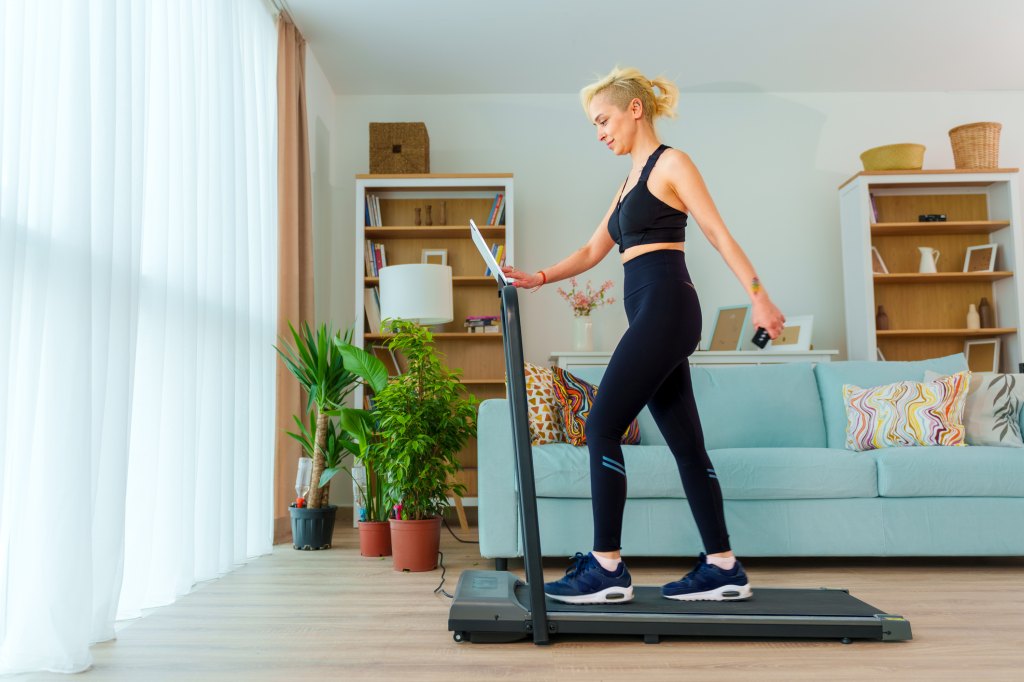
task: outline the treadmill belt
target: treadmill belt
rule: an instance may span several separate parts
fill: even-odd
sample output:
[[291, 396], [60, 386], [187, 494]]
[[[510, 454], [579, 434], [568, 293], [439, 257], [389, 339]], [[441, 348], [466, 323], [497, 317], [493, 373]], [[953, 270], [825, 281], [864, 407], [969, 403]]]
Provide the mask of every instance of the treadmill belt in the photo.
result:
[[[682, 613], [699, 615], [766, 616], [873, 617], [880, 613], [878, 609], [850, 595], [844, 590], [822, 588], [810, 589], [755, 588], [751, 599], [739, 601], [680, 601], [663, 598], [658, 587], [634, 586], [634, 600], [624, 604], [608, 604], [588, 605], [566, 604], [546, 598], [547, 610], [552, 614], [565, 612], [582, 613], [606, 613], [631, 614], [654, 613]], [[515, 592], [524, 604], [529, 604], [526, 585], [520, 585]]]

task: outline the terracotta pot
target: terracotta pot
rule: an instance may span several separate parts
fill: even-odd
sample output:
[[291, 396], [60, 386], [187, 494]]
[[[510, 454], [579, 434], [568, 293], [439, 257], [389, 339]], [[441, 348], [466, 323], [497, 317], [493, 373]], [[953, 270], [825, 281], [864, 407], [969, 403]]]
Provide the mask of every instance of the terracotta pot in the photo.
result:
[[359, 521], [360, 555], [368, 557], [377, 557], [388, 556], [392, 554], [390, 526], [388, 522], [370, 521]]
[[421, 520], [405, 520], [389, 519], [393, 554], [393, 570], [417, 572], [434, 570], [437, 566], [440, 537], [441, 519], [439, 516], [431, 519]]

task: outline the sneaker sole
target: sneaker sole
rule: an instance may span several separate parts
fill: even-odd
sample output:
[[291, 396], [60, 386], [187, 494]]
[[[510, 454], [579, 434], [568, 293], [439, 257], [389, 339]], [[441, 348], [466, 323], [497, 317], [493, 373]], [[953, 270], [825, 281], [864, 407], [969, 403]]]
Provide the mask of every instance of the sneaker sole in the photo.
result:
[[554, 600], [571, 604], [619, 604], [629, 602], [633, 600], [634, 594], [632, 586], [627, 588], [615, 587], [611, 587], [592, 594], [575, 596], [554, 595], [549, 593], [545, 593], [546, 596]]
[[681, 601], [736, 601], [748, 599], [752, 596], [752, 589], [749, 584], [744, 586], [732, 585], [727, 585], [716, 589], [698, 593], [683, 594], [675, 595], [662, 595], [664, 598]]

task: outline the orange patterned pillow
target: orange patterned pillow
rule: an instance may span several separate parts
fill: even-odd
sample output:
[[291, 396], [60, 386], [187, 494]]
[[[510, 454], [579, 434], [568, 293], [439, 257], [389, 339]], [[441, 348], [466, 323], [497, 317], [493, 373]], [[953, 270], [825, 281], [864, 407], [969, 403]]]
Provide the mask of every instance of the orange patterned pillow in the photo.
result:
[[550, 369], [543, 368], [528, 362], [524, 363], [531, 444], [535, 445], [566, 442], [561, 426], [561, 406], [556, 397], [553, 384], [553, 375]]

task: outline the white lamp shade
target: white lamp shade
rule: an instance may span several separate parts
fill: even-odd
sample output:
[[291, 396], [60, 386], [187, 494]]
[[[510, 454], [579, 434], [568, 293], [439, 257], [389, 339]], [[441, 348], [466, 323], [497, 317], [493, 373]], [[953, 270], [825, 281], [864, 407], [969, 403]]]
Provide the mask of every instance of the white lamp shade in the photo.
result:
[[400, 319], [412, 321], [425, 325], [435, 325], [451, 322], [453, 318], [452, 273], [451, 266], [432, 264], [404, 264], [381, 268], [380, 273], [381, 319]]

